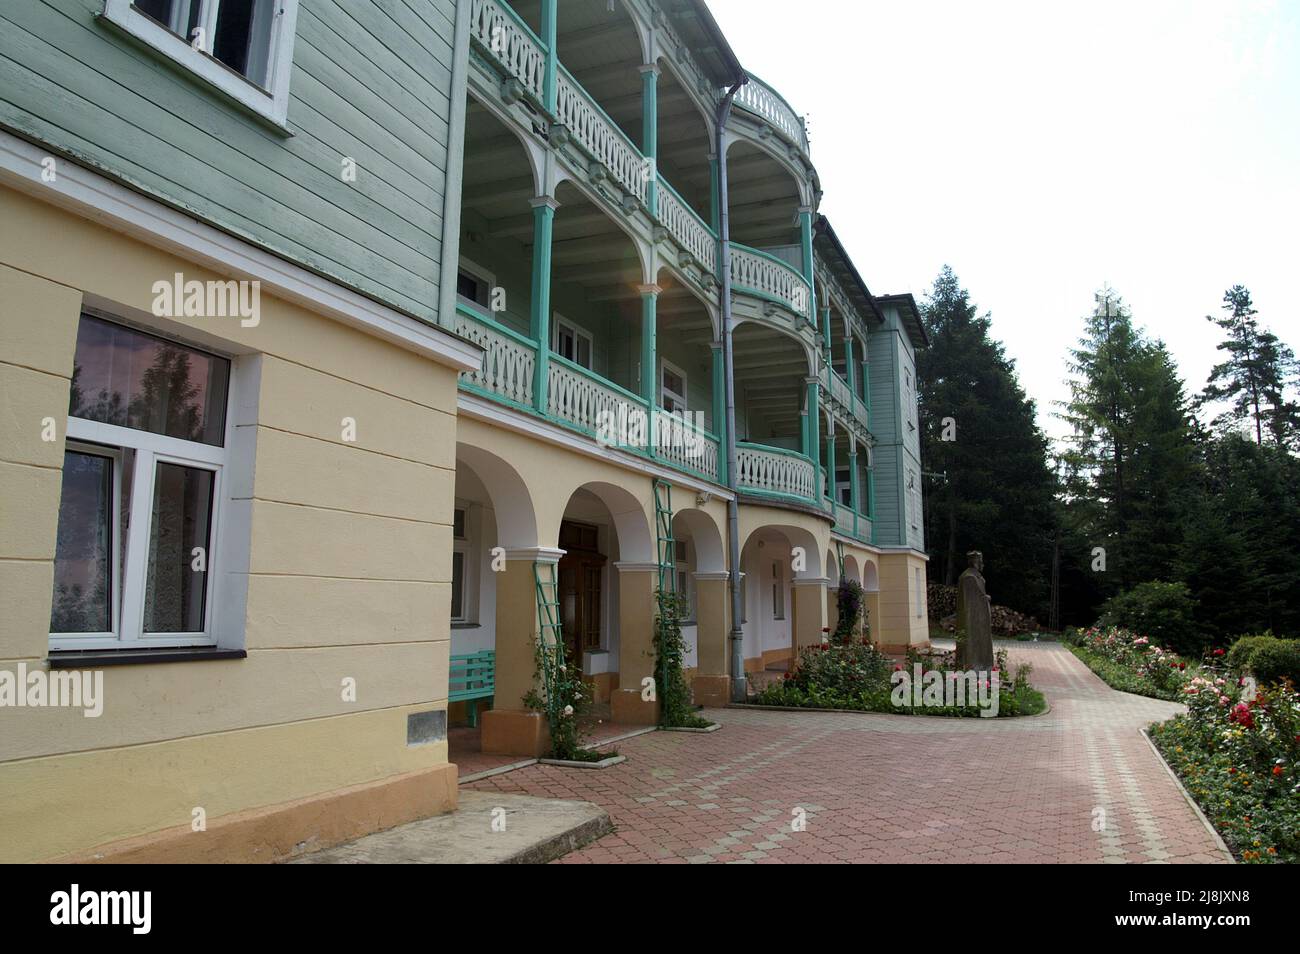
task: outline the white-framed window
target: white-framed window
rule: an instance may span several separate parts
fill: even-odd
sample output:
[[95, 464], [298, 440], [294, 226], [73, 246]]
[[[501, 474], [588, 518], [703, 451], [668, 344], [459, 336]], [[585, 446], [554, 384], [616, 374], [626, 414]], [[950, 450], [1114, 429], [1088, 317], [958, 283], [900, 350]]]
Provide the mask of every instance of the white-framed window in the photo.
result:
[[105, 0], [103, 18], [197, 75], [239, 103], [280, 126], [285, 126], [298, 0]]
[[772, 603], [774, 620], [784, 620], [785, 616], [784, 581], [781, 561], [777, 560], [772, 562]]
[[590, 334], [565, 318], [557, 312], [553, 316], [552, 349], [555, 353], [589, 370], [592, 370], [593, 340]]
[[495, 275], [487, 269], [463, 257], [458, 261], [457, 286], [458, 299], [468, 304], [475, 305], [484, 310], [490, 310], [492, 290], [496, 284]]
[[467, 522], [467, 510], [457, 506], [454, 510], [453, 527], [452, 577], [451, 609], [450, 616], [452, 622], [466, 622], [468, 618], [468, 598], [466, 582], [470, 549]]
[[687, 541], [674, 541], [674, 565], [677, 593], [683, 600], [687, 620], [696, 620], [696, 612], [694, 578], [690, 568], [689, 550]]
[[687, 410], [687, 377], [685, 372], [665, 359], [661, 359], [661, 406], [671, 414], [684, 414]]
[[231, 360], [88, 314], [81, 315], [74, 360], [56, 545], [50, 636], [51, 650], [139, 648], [215, 645], [214, 596], [224, 472], [228, 455]]

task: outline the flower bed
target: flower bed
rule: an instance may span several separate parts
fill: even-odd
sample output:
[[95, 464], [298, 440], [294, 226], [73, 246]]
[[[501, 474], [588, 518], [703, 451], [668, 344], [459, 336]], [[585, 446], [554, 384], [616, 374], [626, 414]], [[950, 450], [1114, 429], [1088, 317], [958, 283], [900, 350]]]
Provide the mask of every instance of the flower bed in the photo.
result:
[[1300, 753], [1300, 696], [1289, 682], [1262, 687], [1255, 699], [1243, 702], [1235, 680], [1192, 676], [1179, 692], [1189, 711], [1151, 729], [1152, 740], [1232, 850], [1244, 863], [1300, 862], [1300, 772], [1296, 768]]
[[1172, 701], [1182, 701], [1180, 694], [1188, 680], [1202, 671], [1199, 666], [1151, 642], [1148, 638], [1119, 627], [1094, 627], [1077, 635], [1067, 644], [1073, 653], [1106, 683], [1117, 690]]
[[[764, 687], [755, 700], [757, 705], [951, 716], [979, 716], [984, 709], [978, 704], [937, 705], [932, 702], [916, 704], [911, 694], [900, 704], [893, 674], [904, 671], [910, 675], [918, 665], [924, 674], [957, 672], [952, 654], [927, 657], [909, 654], [906, 665], [898, 665], [864, 641], [814, 646], [801, 650], [795, 669], [780, 682]], [[1046, 710], [1046, 702], [1042, 694], [1030, 686], [1028, 679], [1031, 667], [1023, 664], [1009, 679], [1005, 650], [999, 650], [996, 664], [1000, 682], [997, 700], [997, 716], [1033, 715]]]

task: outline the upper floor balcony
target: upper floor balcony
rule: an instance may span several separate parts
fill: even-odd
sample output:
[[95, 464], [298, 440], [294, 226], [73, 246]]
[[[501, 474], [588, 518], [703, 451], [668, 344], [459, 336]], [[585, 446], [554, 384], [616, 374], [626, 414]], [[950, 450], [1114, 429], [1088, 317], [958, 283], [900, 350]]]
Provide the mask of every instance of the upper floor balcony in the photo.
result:
[[[462, 303], [456, 329], [482, 343], [488, 352], [483, 371], [465, 377], [465, 387], [595, 437], [601, 420], [631, 411], [650, 422], [684, 411], [701, 413], [692, 430], [694, 450], [657, 445], [653, 429], [619, 446], [721, 484], [725, 482], [719, 328], [721, 318], [720, 163], [725, 160], [729, 181], [731, 303], [737, 331], [738, 483], [741, 488], [834, 514], [830, 456], [811, 431], [841, 443], [840, 465], [860, 448], [864, 468], [870, 445], [864, 378], [826, 347], [826, 321], [846, 323], [814, 269], [814, 203], [817, 186], [802, 120], [776, 91], [753, 79], [738, 92], [719, 151], [713, 120], [723, 87], [717, 68], [696, 61], [682, 24], [650, 0], [564, 0], [553, 24], [545, 24], [540, 0], [473, 0], [470, 100], [467, 110], [462, 213]], [[865, 475], [858, 496], [858, 518], [868, 511]], [[781, 384], [757, 380], [780, 366]], [[493, 288], [504, 293], [500, 309], [487, 298]], [[849, 364], [865, 361], [864, 337]], [[786, 354], [776, 365], [769, 360], [772, 347]], [[826, 417], [814, 430], [805, 422]]]

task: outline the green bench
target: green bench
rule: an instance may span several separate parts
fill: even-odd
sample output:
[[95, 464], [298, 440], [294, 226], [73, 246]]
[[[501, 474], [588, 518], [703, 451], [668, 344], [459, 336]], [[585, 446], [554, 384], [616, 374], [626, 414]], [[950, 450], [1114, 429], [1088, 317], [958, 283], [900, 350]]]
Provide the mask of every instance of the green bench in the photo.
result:
[[469, 726], [478, 727], [478, 700], [493, 697], [495, 692], [495, 652], [490, 650], [464, 655], [454, 655], [450, 657], [449, 681], [449, 702], [467, 701]]

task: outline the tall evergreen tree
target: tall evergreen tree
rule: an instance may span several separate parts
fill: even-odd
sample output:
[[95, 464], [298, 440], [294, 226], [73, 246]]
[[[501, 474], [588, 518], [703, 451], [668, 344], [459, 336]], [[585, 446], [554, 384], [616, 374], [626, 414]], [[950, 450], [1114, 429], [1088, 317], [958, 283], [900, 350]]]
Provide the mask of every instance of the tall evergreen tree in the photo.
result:
[[1228, 353], [1226, 360], [1215, 366], [1198, 402], [1201, 406], [1217, 402], [1228, 402], [1228, 408], [1213, 419], [1213, 425], [1221, 431], [1249, 426], [1256, 444], [1262, 446], [1266, 436], [1278, 446], [1289, 446], [1300, 434], [1300, 405], [1288, 398], [1288, 388], [1297, 373], [1295, 354], [1272, 333], [1259, 327], [1250, 292], [1243, 285], [1235, 285], [1224, 293], [1223, 316], [1206, 318], [1226, 332], [1226, 337], [1217, 348]]
[[1092, 546], [1105, 549], [1103, 592], [1111, 593], [1138, 583], [1170, 576], [1176, 560], [1185, 502], [1180, 491], [1194, 475], [1194, 448], [1186, 398], [1172, 360], [1162, 343], [1148, 341], [1134, 325], [1128, 308], [1112, 289], [1097, 293], [1095, 308], [1085, 320], [1085, 333], [1071, 353], [1071, 396], [1061, 415], [1072, 426], [1073, 434], [1062, 457], [1066, 469], [1065, 488], [1074, 531], [1088, 537]]
[[932, 581], [954, 583], [965, 565], [965, 553], [973, 548], [984, 551], [989, 590], [995, 601], [1046, 619], [1054, 523], [1055, 477], [1048, 463], [1047, 441], [1035, 422], [1035, 406], [1017, 382], [1014, 363], [990, 333], [991, 318], [978, 312], [950, 267], [945, 265], [921, 309], [931, 346], [917, 354], [922, 418], [922, 458], [933, 477], [926, 503]]

